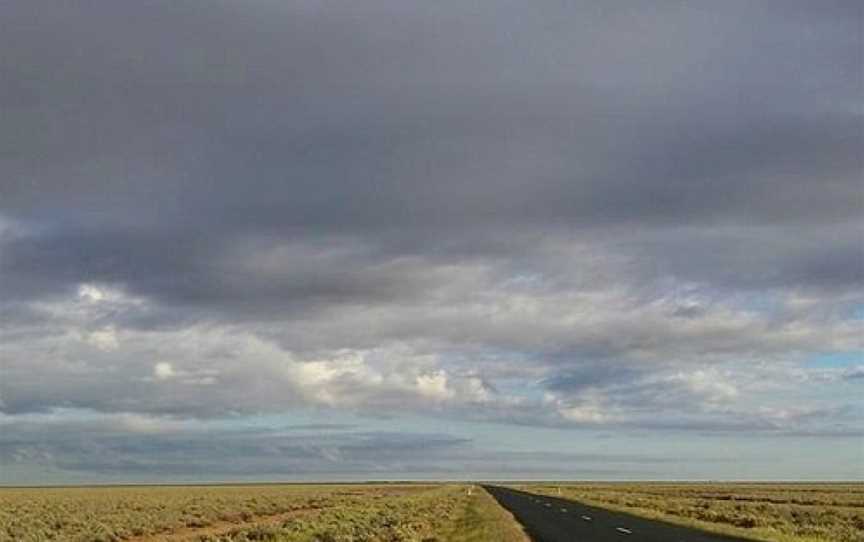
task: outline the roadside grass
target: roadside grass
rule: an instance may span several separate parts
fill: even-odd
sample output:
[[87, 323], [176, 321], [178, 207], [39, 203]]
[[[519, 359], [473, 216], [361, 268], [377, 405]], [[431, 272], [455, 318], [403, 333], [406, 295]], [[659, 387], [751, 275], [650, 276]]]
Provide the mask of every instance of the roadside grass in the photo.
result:
[[561, 490], [561, 497], [604, 508], [718, 533], [764, 542], [864, 542], [864, 484], [801, 484], [687, 483], [683, 484], [663, 483], [596, 483], [592, 484], [530, 484], [518, 487], [526, 491], [554, 496]]
[[530, 542], [520, 524], [487, 493], [480, 488], [475, 488], [469, 496], [465, 485], [442, 487], [422, 494], [383, 499], [376, 503], [358, 506], [324, 510], [314, 518], [289, 520], [278, 526], [261, 527], [257, 526], [236, 530], [223, 536], [202, 538], [201, 542], [358, 542], [365, 541], [410, 542]]
[[476, 487], [466, 504], [464, 513], [455, 523], [450, 534], [444, 539], [450, 542], [528, 542], [529, 538], [522, 527], [509, 512], [500, 506], [495, 499], [482, 488]]
[[528, 542], [518, 522], [479, 486], [469, 492], [466, 484], [398, 484], [358, 485], [289, 485], [259, 486], [59, 488], [43, 489], [0, 489], [0, 542], [121, 542], [129, 539], [138, 542], [172, 541], [181, 542]]

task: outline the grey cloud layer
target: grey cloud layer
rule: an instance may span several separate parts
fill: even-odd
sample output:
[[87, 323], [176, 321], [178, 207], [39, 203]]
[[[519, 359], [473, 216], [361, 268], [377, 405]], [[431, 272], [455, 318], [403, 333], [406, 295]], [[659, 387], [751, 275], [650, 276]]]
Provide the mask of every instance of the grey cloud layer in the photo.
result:
[[[681, 457], [620, 453], [608, 454], [569, 452], [512, 452], [484, 449], [467, 438], [447, 434], [378, 432], [336, 427], [257, 429], [203, 429], [180, 423], [168, 423], [127, 415], [94, 422], [32, 419], [12, 422], [0, 419], [0, 461], [10, 469], [28, 464], [65, 471], [69, 480], [84, 479], [104, 481], [150, 480], [159, 476], [185, 480], [212, 480], [215, 472], [225, 481], [265, 475], [273, 479], [404, 479], [410, 477], [478, 478], [492, 476], [500, 478], [539, 477], [573, 472], [573, 465], [579, 464], [578, 472], [586, 477], [627, 476], [649, 476], [681, 461]], [[701, 465], [718, 468], [730, 462], [721, 455], [699, 459]], [[221, 446], [212, 446], [215, 438]]]
[[[845, 397], [826, 407], [821, 400], [791, 408], [804, 385], [847, 388], [861, 381], [854, 366], [821, 379], [800, 363], [820, 354], [861, 351], [864, 278], [862, 171], [862, 14], [859, 2], [716, 2], [439, 3], [185, 2], [46, 4], [5, 2], [0, 65], [0, 410], [18, 415], [60, 407], [207, 418], [312, 405], [380, 412], [401, 404], [410, 411], [543, 425], [644, 424], [670, 428], [810, 431], [827, 419], [849, 435], [858, 431]], [[785, 395], [766, 398], [746, 384], [757, 373], [782, 383]], [[807, 384], [787, 375], [801, 369]]]

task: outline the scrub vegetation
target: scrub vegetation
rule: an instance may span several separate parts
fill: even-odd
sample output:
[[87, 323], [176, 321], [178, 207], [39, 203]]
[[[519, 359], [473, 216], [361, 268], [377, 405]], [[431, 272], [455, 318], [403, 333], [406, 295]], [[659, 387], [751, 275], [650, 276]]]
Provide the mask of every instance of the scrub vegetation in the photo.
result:
[[141, 542], [171, 541], [230, 542], [264, 541], [285, 542], [420, 541], [464, 542], [475, 541], [527, 542], [519, 524], [483, 490], [463, 485], [444, 485], [398, 484], [359, 485], [318, 485], [119, 487], [37, 489], [0, 489], [0, 541]]
[[594, 483], [590, 484], [531, 484], [518, 486], [521, 490], [556, 496], [571, 499], [587, 504], [716, 532], [763, 541], [796, 542], [864, 542], [864, 483]]

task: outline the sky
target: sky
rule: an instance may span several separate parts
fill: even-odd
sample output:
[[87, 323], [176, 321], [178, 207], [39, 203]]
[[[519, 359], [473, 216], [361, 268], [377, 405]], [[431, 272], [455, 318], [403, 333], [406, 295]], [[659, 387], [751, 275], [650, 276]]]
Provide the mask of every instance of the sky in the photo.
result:
[[0, 484], [401, 479], [864, 479], [864, 15], [860, 1], [642, 1], [378, 0], [10, 1], [0, 10]]

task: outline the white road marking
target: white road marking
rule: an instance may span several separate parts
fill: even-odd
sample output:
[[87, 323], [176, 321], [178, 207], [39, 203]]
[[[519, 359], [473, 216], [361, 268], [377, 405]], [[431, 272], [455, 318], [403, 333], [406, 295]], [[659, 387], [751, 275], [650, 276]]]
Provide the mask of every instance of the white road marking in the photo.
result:
[[582, 519], [585, 521], [592, 521], [592, 519], [591, 517], [586, 515], [582, 515], [581, 518]]
[[626, 535], [632, 534], [632, 531], [628, 529], [621, 527], [616, 528], [616, 530], [623, 534], [628, 534]]
[[561, 508], [561, 512], [564, 513], [568, 512], [567, 511], [567, 509], [565, 508]]

